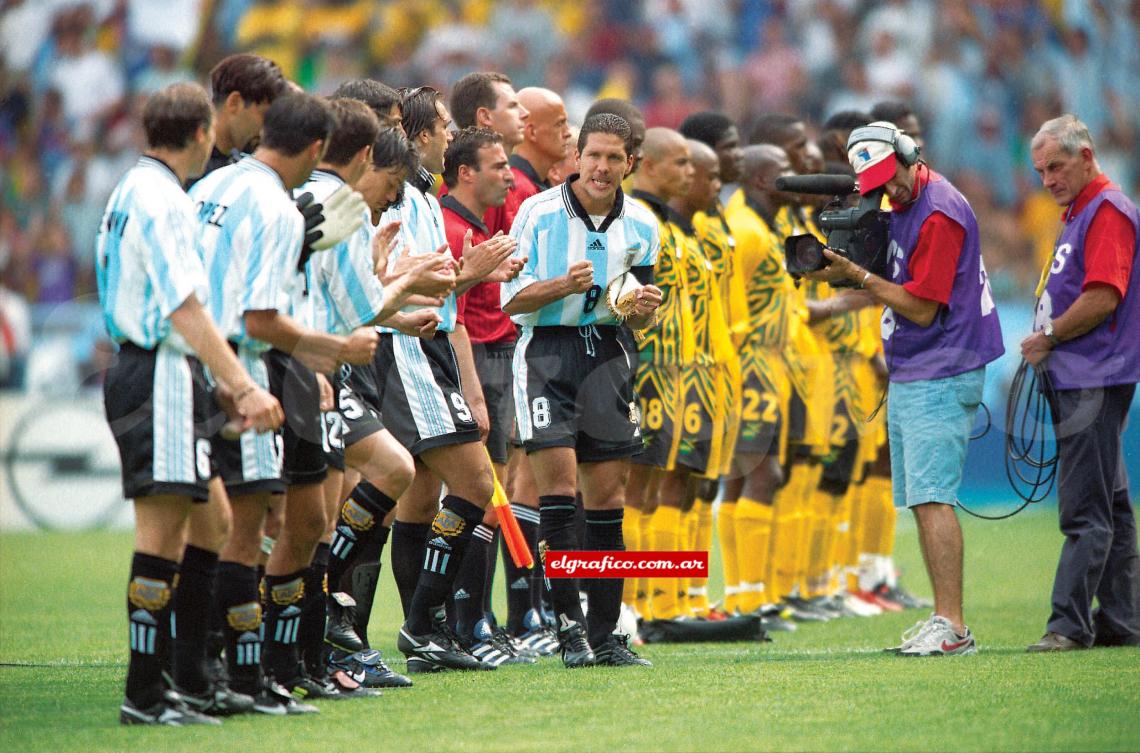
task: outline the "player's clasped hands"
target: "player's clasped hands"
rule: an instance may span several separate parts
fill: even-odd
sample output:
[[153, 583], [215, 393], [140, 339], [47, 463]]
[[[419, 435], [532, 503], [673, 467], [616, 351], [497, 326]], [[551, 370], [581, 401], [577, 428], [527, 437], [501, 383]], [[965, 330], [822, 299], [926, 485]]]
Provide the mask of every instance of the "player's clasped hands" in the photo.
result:
[[570, 267], [566, 276], [567, 283], [570, 289], [571, 293], [584, 293], [590, 289], [594, 284], [594, 274], [592, 262], [586, 260], [573, 263]]

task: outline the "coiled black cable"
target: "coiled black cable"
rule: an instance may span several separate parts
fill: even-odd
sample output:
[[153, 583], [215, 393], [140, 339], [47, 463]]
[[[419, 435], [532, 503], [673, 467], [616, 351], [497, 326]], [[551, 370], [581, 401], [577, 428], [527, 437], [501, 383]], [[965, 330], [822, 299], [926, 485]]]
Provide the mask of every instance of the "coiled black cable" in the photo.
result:
[[1043, 501], [1051, 493], [1056, 479], [1058, 456], [1055, 445], [1050, 449], [1050, 434], [1051, 418], [1050, 399], [1053, 389], [1047, 370], [1041, 366], [1033, 367], [1023, 360], [1016, 372], [1011, 384], [1006, 408], [1005, 425], [1006, 442], [1005, 467], [1007, 478], [1015, 493], [1023, 502], [1012, 512], [998, 516], [989, 516], [972, 511], [959, 501], [959, 506], [970, 515], [987, 520], [1002, 520], [1018, 514], [1028, 506]]

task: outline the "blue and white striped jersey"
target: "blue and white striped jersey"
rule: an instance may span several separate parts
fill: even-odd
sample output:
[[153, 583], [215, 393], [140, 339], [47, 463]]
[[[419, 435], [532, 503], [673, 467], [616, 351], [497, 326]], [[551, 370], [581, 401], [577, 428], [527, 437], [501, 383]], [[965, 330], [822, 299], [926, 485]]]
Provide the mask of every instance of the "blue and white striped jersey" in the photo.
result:
[[266, 164], [252, 157], [246, 157], [239, 162], [210, 173], [191, 188], [190, 197], [196, 203], [200, 231], [198, 248], [208, 276], [211, 314], [225, 337], [254, 351], [268, 350], [270, 346], [246, 335], [243, 314], [247, 311], [276, 310], [284, 314], [293, 314], [292, 291], [301, 278], [296, 269], [304, 236], [304, 220], [278, 174]]
[[[432, 253], [447, 242], [442, 212], [438, 200], [430, 194], [426, 194], [412, 183], [405, 182], [403, 201], [382, 213], [379, 226], [395, 221], [401, 221], [400, 235], [396, 247], [389, 260], [389, 268], [403, 255], [403, 246], [407, 246], [409, 255], [420, 255]], [[454, 332], [457, 317], [456, 296], [452, 292], [439, 310], [442, 321], [437, 329], [442, 332]], [[406, 306], [403, 311], [409, 312], [423, 307], [417, 306]], [[380, 332], [395, 333], [393, 328], [380, 327]]]
[[586, 293], [569, 295], [534, 312], [512, 316], [512, 321], [522, 326], [579, 326], [617, 323], [602, 297], [608, 284], [633, 267], [655, 265], [659, 249], [659, 222], [646, 206], [626, 200], [619, 188], [613, 209], [607, 217], [594, 219], [589, 216], [573, 192], [568, 182], [533, 196], [522, 203], [510, 233], [519, 242], [515, 255], [529, 258], [516, 280], [501, 284], [501, 302], [505, 306], [522, 290], [533, 283], [555, 279], [566, 274], [572, 264], [584, 260], [592, 261], [595, 285]]
[[168, 317], [192, 295], [206, 304], [208, 287], [205, 271], [196, 250], [198, 227], [193, 203], [181, 186], [176, 175], [160, 160], [143, 156], [116, 186], [107, 204], [96, 240], [96, 272], [99, 298], [105, 325], [111, 338], [120, 343], [129, 341], [143, 348], [152, 349], [164, 342], [184, 353], [193, 354], [185, 340], [173, 329]]
[[[376, 229], [371, 225], [371, 212], [365, 208], [362, 226], [348, 238], [330, 249], [312, 254], [306, 266], [307, 286], [313, 308], [313, 327], [318, 330], [338, 334], [345, 334], [374, 320], [383, 306], [384, 295], [381, 283], [374, 273], [371, 246]], [[334, 173], [316, 170], [299, 192], [311, 192], [316, 202], [323, 202], [345, 182]]]

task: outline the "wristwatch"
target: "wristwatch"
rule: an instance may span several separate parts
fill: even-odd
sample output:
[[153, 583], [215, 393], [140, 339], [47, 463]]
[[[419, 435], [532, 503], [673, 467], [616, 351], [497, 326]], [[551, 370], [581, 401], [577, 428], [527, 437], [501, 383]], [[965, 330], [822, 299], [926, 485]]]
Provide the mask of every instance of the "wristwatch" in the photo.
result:
[[1045, 323], [1042, 331], [1045, 336], [1054, 347], [1062, 341], [1054, 334], [1053, 323], [1051, 319]]

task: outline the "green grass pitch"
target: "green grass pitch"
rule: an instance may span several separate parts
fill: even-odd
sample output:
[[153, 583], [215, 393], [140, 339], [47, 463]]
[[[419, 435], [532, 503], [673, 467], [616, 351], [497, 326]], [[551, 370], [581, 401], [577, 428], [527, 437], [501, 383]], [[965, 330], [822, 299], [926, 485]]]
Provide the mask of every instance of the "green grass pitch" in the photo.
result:
[[[1025, 655], [1024, 646], [1040, 636], [1048, 610], [1048, 593], [1060, 543], [1053, 510], [1040, 510], [998, 524], [965, 519], [967, 618], [980, 643], [975, 657], [904, 659], [879, 652], [922, 615], [914, 612], [804, 626], [770, 644], [651, 646], [641, 652], [657, 664], [653, 670], [592, 669], [568, 672], [555, 660], [489, 673], [419, 677], [411, 690], [386, 692], [382, 698], [322, 703], [319, 716], [296, 718], [243, 717], [209, 729], [121, 728], [116, 721], [125, 669], [126, 628], [123, 603], [131, 541], [128, 533], [13, 534], [0, 537], [0, 750], [10, 753], [38, 751], [194, 751], [345, 752], [352, 751], [687, 751], [770, 750], [963, 751], [1140, 750], [1140, 653], [1133, 649], [1107, 649], [1058, 655]], [[386, 566], [373, 625], [387, 658], [395, 659], [396, 597]], [[901, 516], [897, 557], [912, 591], [928, 593], [911, 523]], [[720, 570], [714, 554], [714, 593]]]

